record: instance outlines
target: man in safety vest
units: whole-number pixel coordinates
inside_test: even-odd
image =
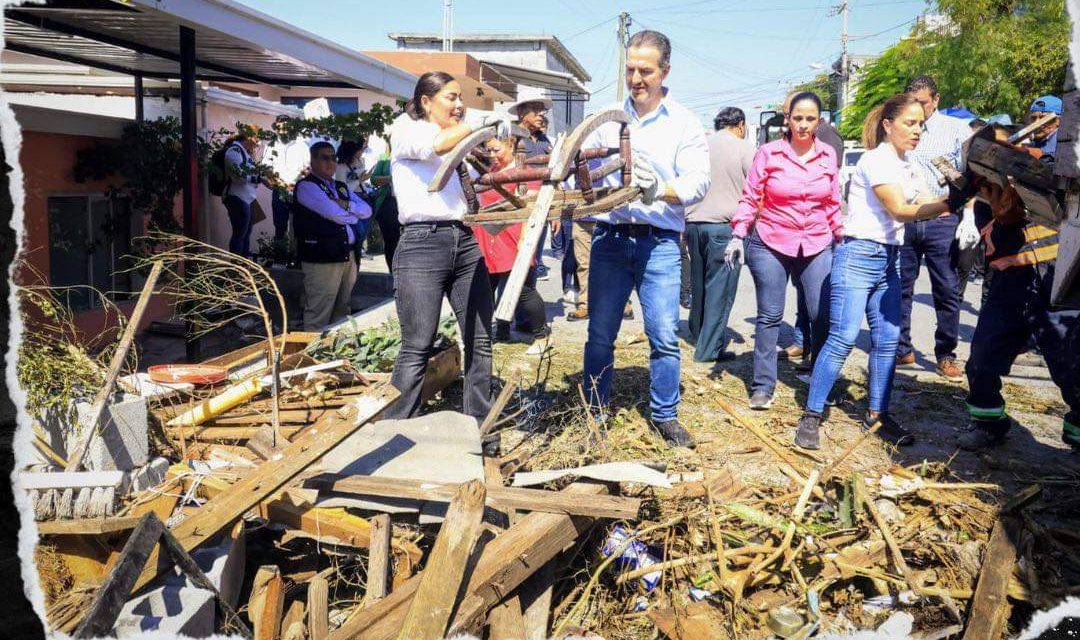
[[[1014,421],[1006,414],[1004,398],[1001,394],[1002,377],[1008,374],[1016,358],[1027,346],[1032,336],[1045,358],[1052,380],[1059,386],[1069,411],[1065,414],[1062,439],[1080,453],[1080,310],[1051,307],[1050,299],[1058,248],[1057,230],[1029,220],[1016,189],[986,183],[981,192],[991,205],[994,220],[983,229],[989,267],[995,271],[976,326],[966,367],[969,390],[967,405],[972,418],[971,429],[959,437],[959,447],[969,450],[980,450],[1002,444]]]

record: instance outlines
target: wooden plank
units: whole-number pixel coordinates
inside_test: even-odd
[[[476,597],[463,602],[455,616],[450,632],[475,626],[481,621],[486,610],[515,589],[527,578],[592,527],[594,519],[582,516],[570,516],[532,512],[486,545],[481,553],[468,584],[467,593]],[[419,575],[401,583],[388,597],[349,620],[329,636],[330,640],[390,640],[397,637],[405,614],[413,599],[420,579]],[[592,499],[605,492],[604,486],[593,484],[573,484],[563,491]]]
[[[387,596],[389,591],[391,564],[391,548],[392,530],[390,517],[387,513],[375,515],[371,520],[370,542],[368,556],[367,589],[365,596],[365,607]]]
[[[147,514],[139,522],[125,544],[115,565],[100,588],[96,590],[92,601],[85,615],[76,628],[73,637],[78,638],[92,638],[110,635],[117,618],[124,604],[128,599],[134,585],[160,539],[164,526],[153,514]]]
[[[253,622],[255,640],[275,640],[279,639],[284,602],[284,583],[278,567],[273,565],[264,565],[258,569],[251,597],[249,601],[248,610],[249,617]]]
[[[996,640],[1002,637],[1008,615],[1007,595],[1009,584],[1017,558],[1017,549],[1010,535],[1011,524],[1006,518],[995,522],[983,559],[982,567],[977,584],[963,640]]]
[[[110,362],[102,388],[98,392],[90,408],[87,419],[82,425],[82,431],[69,457],[65,471],[77,471],[82,465],[82,461],[97,430],[99,421],[132,345],[137,331],[163,267],[162,261],[155,261],[141,291],[135,307]]]
[[[522,608],[524,640],[546,640],[549,636],[550,615],[552,610],[553,588],[556,575],[556,560],[550,560],[535,574],[527,579],[518,590]]]
[[[275,442],[275,434],[272,426],[262,426],[246,443],[246,447],[262,460],[270,460],[280,455],[288,443],[287,441]]]
[[[488,617],[489,631],[488,640],[525,640],[525,631],[521,605],[518,595],[514,593],[490,610]]]
[[[39,535],[99,535],[130,530],[136,528],[142,518],[142,514],[131,516],[114,516],[102,518],[45,521],[36,523]]]
[[[461,353],[459,348],[455,342],[448,348],[435,353],[427,362],[421,394],[421,401],[426,402],[432,399],[437,394],[459,378],[462,374],[462,366]]]
[[[458,142],[453,149],[444,156],[439,167],[428,185],[428,191],[434,193],[444,189],[451,176],[456,175],[457,167],[462,164],[477,146],[495,137],[495,128],[491,126],[485,126],[474,131]]]
[[[284,616],[281,624],[281,628],[283,632],[283,636],[287,634],[294,624],[300,624],[302,628],[306,613],[304,603],[301,599],[296,599],[291,602]]]
[[[731,637],[725,628],[723,614],[707,602],[703,601],[690,604],[684,608],[653,609],[648,613],[649,618],[664,635],[672,640],[723,640]]]
[[[641,501],[636,498],[609,496],[598,496],[586,502],[561,492],[516,487],[489,486],[487,493],[488,506],[505,511],[515,509],[572,515],[586,515],[591,517],[634,520],[637,516]],[[305,486],[325,491],[357,495],[445,502],[450,502],[459,488],[459,484],[353,475],[349,476],[327,474],[305,480]]]
[[[380,390],[358,399],[355,405],[341,409],[339,414],[330,416],[316,425],[289,445],[280,459],[265,462],[233,486],[231,490],[209,501],[193,515],[179,523],[172,531],[187,552],[215,536],[249,510],[273,495],[292,481],[318,459],[383,412],[399,395],[397,389],[385,384]],[[159,574],[156,562],[151,562],[136,584],[136,588],[143,586]]]
[[[308,597],[307,601],[308,611],[308,627],[310,640],[325,640],[329,634],[328,609],[328,584],[326,578],[317,575],[308,583]]]
[[[466,580],[469,556],[478,537],[483,515],[486,492],[483,482],[474,480],[460,486],[451,502],[425,568],[420,575],[420,581],[414,598],[405,617],[399,636],[400,640],[438,640],[445,637],[446,628],[454,609],[462,583]]]
[[[165,429],[165,433],[170,440],[178,440],[182,437],[189,441],[194,440],[202,442],[237,442],[246,441],[255,435],[264,425],[269,424],[269,420],[262,420],[259,426],[201,426],[193,428],[187,428]],[[307,425],[284,425],[280,428],[280,432],[286,439],[293,439],[302,431],[307,428]]]

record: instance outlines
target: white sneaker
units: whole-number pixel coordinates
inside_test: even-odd
[[[525,352],[525,356],[541,356],[551,349],[550,337],[536,338]]]

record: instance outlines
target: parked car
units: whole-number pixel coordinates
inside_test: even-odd
[[[847,201],[850,182],[855,170],[855,166],[859,160],[866,151],[864,147],[854,144],[847,146],[850,143],[845,143],[842,162],[839,175],[842,197],[845,202]]]

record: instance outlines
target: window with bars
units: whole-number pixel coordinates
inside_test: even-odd
[[[95,194],[90,195],[66,195],[49,197],[47,203],[49,231],[50,285],[55,288],[63,288],[57,294],[75,312],[101,307],[101,299],[91,288],[107,295],[115,301],[131,298],[132,285],[131,262],[132,218],[128,200]]]

